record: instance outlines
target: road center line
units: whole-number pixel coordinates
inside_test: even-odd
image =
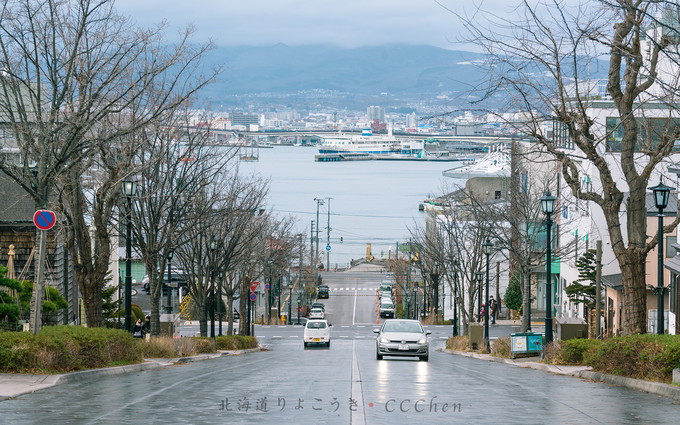
[[[354,326],[356,323],[355,319],[356,315],[356,311],[357,297],[356,298],[357,292],[355,288],[355,294],[353,308],[353,315],[352,322]]]

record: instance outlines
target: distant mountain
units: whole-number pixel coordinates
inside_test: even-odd
[[[255,103],[268,102],[296,107],[312,102],[311,107],[345,107],[349,109],[364,109],[363,103],[402,105],[414,102],[428,101],[438,96],[449,103],[458,96],[464,96],[483,74],[475,63],[481,64],[482,54],[447,50],[430,46],[394,45],[348,49],[324,45],[304,46],[277,45],[265,47],[220,47],[213,51],[209,59],[213,64],[222,64],[225,68],[219,82],[208,89],[204,94],[214,106],[235,107]]]

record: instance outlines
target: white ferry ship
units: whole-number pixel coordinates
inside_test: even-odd
[[[381,155],[420,155],[424,149],[424,142],[415,140],[399,140],[393,136],[391,130],[385,135],[373,135],[371,129],[364,129],[361,135],[345,135],[341,133],[334,137],[326,137],[323,144],[318,146],[319,154],[358,154]]]

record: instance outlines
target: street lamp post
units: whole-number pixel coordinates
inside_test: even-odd
[[[218,273],[218,297],[217,308],[218,314],[217,312],[218,318],[218,335],[223,336],[222,324],[223,318],[223,314],[221,306],[222,302],[222,286],[223,274],[221,270]]]
[[[209,308],[211,324],[211,338],[215,338],[215,296],[214,292],[215,270],[215,264],[212,262],[210,272],[210,279],[209,304]],[[215,236],[212,236],[210,241],[209,248],[211,255],[211,261],[215,260],[214,256],[217,249],[217,240]]]
[[[484,253],[486,257],[486,277],[484,319],[484,337],[486,346],[488,351],[490,351],[489,334],[489,313],[490,308],[489,301],[489,258],[493,248],[493,245],[488,238],[482,245]]]
[[[434,290],[434,314],[435,324],[438,324],[438,306],[439,302],[438,298],[439,296],[438,292],[439,286],[439,281],[438,266],[435,272],[436,273],[431,273],[431,278],[433,282]]]
[[[478,322],[481,322],[481,318],[482,298],[482,282],[484,274],[484,273],[480,271],[476,271],[475,274],[478,290],[478,310],[477,312]]]
[[[174,249],[173,247],[170,247],[167,256],[168,263],[167,276],[168,274],[166,287],[167,293],[167,300],[166,313],[171,314],[172,310],[171,285],[171,261],[173,257]]]
[[[546,238],[547,242],[546,251],[546,306],[545,329],[545,340],[546,346],[551,343],[553,339],[552,330],[552,314],[551,261],[551,231],[552,221],[550,216],[554,211],[557,198],[551,195],[550,191],[547,190],[544,196],[540,198],[541,206],[543,211],[546,216]]]
[[[289,303],[288,320],[288,324],[292,324],[292,287],[293,287],[290,281],[287,284],[287,286],[289,290],[289,300],[288,305]]]
[[[457,298],[456,300],[457,293],[458,265],[459,265],[456,259],[453,264],[454,266],[454,279],[453,302],[453,336],[458,336],[458,327],[457,306]]]
[[[125,331],[132,332],[132,315],[131,298],[132,294],[131,261],[131,229],[132,221],[131,212],[132,214],[131,198],[136,195],[136,191],[137,183],[134,181],[124,180],[122,183],[122,189],[123,193],[127,199],[127,205],[126,240],[126,265],[125,288]]]
[[[656,289],[657,295],[657,335],[664,335],[664,291],[663,258],[664,254],[663,249],[663,210],[667,207],[670,193],[671,187],[664,185],[660,179],[659,185],[650,188],[653,192],[655,204],[658,210],[658,285]]]

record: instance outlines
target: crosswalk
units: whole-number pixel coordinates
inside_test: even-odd
[[[376,292],[378,288],[364,288],[350,287],[342,288],[336,287],[334,288],[329,288],[330,291],[354,291],[371,292],[375,293]]]

